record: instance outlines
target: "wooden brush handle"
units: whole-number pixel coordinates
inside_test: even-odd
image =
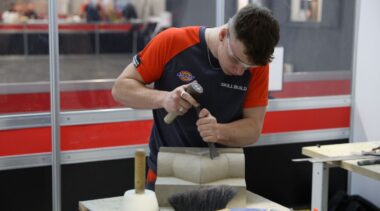
[[[146,160],[145,151],[142,149],[138,149],[135,153],[135,192],[138,193],[144,193],[145,185],[145,178]]]

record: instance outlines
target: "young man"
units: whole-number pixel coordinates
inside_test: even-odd
[[[150,150],[148,180],[148,188],[154,188],[155,176],[158,150],[161,146],[184,147],[206,147],[208,142],[214,142],[221,145],[233,147],[241,147],[253,144],[257,141],[260,135],[268,101],[268,86],[269,68],[268,64],[271,60],[274,49],[279,39],[279,24],[272,16],[269,10],[251,5],[242,9],[223,26],[212,28],[199,27],[171,28],[164,31],[157,35],[141,52],[137,54],[116,81],[112,91],[115,100],[130,108],[153,109],[154,122],[149,143]],[[189,83],[195,80],[203,87],[203,92],[196,100],[184,91]],[[167,124],[162,120],[170,112],[179,115],[172,124]],[[203,108],[198,115],[192,107],[200,104]],[[154,88],[150,88],[145,85],[154,82]]]

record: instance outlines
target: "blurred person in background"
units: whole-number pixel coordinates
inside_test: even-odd
[[[122,11],[122,14],[123,16],[126,20],[137,19],[137,15],[135,7],[132,3],[129,2],[128,1]]]
[[[25,16],[29,19],[38,19],[38,15],[35,10],[35,5],[33,3],[29,2],[30,3],[27,3],[25,8],[24,15]]]
[[[84,4],[81,6],[80,13],[81,17],[86,19],[87,22],[96,22],[103,21],[107,20],[107,16],[104,9],[101,4],[99,0],[86,0]]]
[[[19,10],[20,8],[19,4],[14,3],[10,3],[8,9],[2,13],[2,19],[4,23],[15,23],[19,22],[20,18]]]

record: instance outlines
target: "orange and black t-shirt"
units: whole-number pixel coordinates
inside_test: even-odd
[[[149,83],[154,82],[155,89],[171,91],[177,87],[195,80],[203,87],[203,93],[197,99],[200,104],[211,112],[216,118],[218,122],[225,123],[240,119],[243,114],[243,109],[258,106],[266,106],[268,102],[268,85],[269,69],[268,65],[263,67],[255,68],[247,71],[241,76],[233,76],[225,75],[219,65],[218,60],[209,53],[205,39],[205,27],[193,26],[194,27],[176,28],[171,28],[164,31],[159,34],[140,52],[133,59],[133,63],[142,77],[145,83]],[[154,123],[150,139],[150,150],[149,167],[156,172],[156,160],[159,147],[163,146],[180,147],[203,147],[207,146],[198,133],[196,125],[197,117],[195,109],[191,109],[184,115],[176,118],[172,124],[166,124],[163,120],[167,112],[163,109],[153,109]]]

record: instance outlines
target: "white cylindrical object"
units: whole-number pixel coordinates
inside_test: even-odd
[[[125,192],[123,200],[122,211],[159,211],[159,207],[155,192],[145,189],[144,193],[142,194],[138,194],[133,190],[129,190]]]

